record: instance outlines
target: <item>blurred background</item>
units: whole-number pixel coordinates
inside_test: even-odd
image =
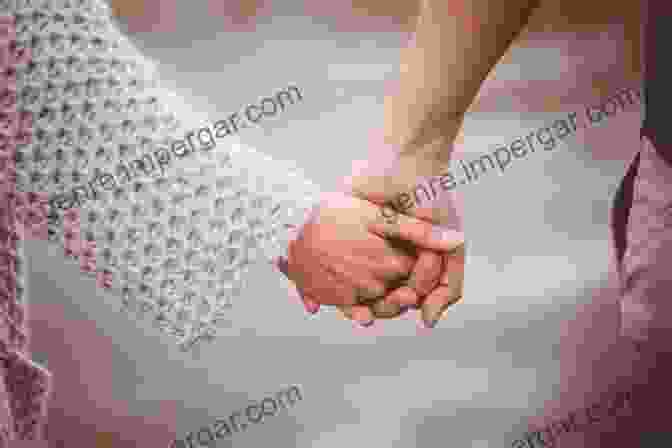
[[[351,444],[373,448],[444,446],[484,448],[509,446],[532,425],[589,404],[608,383],[615,362],[612,347],[618,313],[612,282],[609,218],[610,202],[630,157],[637,151],[641,112],[635,105],[597,126],[579,131],[553,151],[538,153],[511,164],[503,176],[494,172],[463,189],[466,236],[469,240],[464,302],[452,308],[433,332],[418,329],[415,315],[360,330],[331,310],[307,317],[291,284],[267,267],[260,265],[245,297],[233,304],[231,330],[194,356],[182,353],[127,314],[57,249],[41,241],[27,241],[33,356],[54,373],[54,390],[50,411],[49,438],[52,447],[162,447],[288,386],[300,385],[304,399],[288,410],[212,446],[247,447],[265,446],[328,448]],[[277,159],[295,160],[324,190],[333,186],[366,151],[370,133],[382,125],[382,100],[397,78],[399,48],[407,42],[418,6],[413,1],[353,0],[339,3],[322,0],[115,0],[110,3],[120,27],[147,56],[157,62],[162,78],[198,112],[218,120],[291,84],[301,88],[303,101],[239,134],[242,141]],[[576,111],[582,116],[586,105],[598,104],[623,87],[640,87],[640,3],[633,1],[604,4],[574,0],[544,0],[526,29],[488,79],[470,111],[458,143],[462,157],[471,158]],[[582,447],[580,437],[566,436],[566,446]]]

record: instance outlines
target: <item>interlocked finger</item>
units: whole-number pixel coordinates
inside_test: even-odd
[[[464,267],[465,259],[465,248],[462,246],[451,253],[443,256],[443,274],[440,282],[437,288],[428,295],[422,306],[422,318],[425,325],[430,328],[434,327],[445,311],[449,306],[459,302],[463,294]]]
[[[408,280],[406,286],[414,290],[419,299],[426,297],[437,285],[441,278],[443,267],[443,263],[441,254],[430,250],[422,250],[419,254],[418,259]],[[414,305],[414,303],[408,303],[408,305]]]

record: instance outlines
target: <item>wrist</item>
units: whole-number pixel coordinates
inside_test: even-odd
[[[431,178],[439,176],[448,169],[453,149],[452,139],[437,138],[433,141],[424,145],[408,144],[404,145],[385,143],[376,147],[367,160],[359,161],[353,164],[352,174],[344,180],[343,187],[345,191],[363,199],[379,204],[398,200],[402,195],[410,193],[420,184]]]

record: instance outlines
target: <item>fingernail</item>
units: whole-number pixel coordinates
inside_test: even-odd
[[[423,307],[422,312],[422,319],[424,324],[426,328],[430,329],[435,327],[442,314],[442,309],[435,304],[431,304],[434,306],[427,306]]]
[[[423,322],[425,326],[425,328],[432,329],[436,326],[436,324],[438,321],[438,319],[423,319]]]
[[[307,313],[312,314],[314,314],[318,312],[320,308],[320,304],[316,302],[314,302],[308,299],[302,299],[305,308]]]

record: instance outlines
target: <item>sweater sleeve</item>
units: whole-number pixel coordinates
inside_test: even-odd
[[[36,193],[37,210],[48,210],[45,220],[46,238],[80,261],[82,270],[119,297],[124,307],[173,336],[185,351],[198,340],[210,339],[224,326],[233,300],[244,295],[244,281],[251,263],[278,258],[315,203],[320,192],[292,163],[274,160],[243,144],[231,128],[232,122],[204,117],[189,109],[187,102],[162,85],[155,64],[144,57],[119,31],[111,19],[109,8],[102,0],[13,0],[0,2],[16,19],[18,67],[15,74],[19,115],[29,129],[16,153],[16,190]]]
[[[29,335],[27,305],[26,259],[23,247],[25,236],[24,228],[16,217],[25,213],[26,208],[21,206],[12,174],[15,170],[13,164],[17,141],[22,133],[15,97],[16,83],[14,78],[4,75],[16,72],[17,66],[16,28],[14,18],[10,15],[0,13],[0,250],[0,448],[16,446],[19,441],[39,441],[44,439],[44,427],[51,383],[51,374],[41,366],[32,361],[29,346]]]

